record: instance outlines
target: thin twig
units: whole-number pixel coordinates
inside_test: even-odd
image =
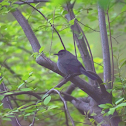
[[[52,41],[53,39],[53,28],[52,30],[52,36],[51,41],[50,50],[49,50],[51,54]],[[54,9],[53,18],[53,26],[54,24],[54,19],[55,15],[55,11]]]
[[[42,15],[51,26],[55,31],[57,34],[65,50],[66,50],[66,49],[61,37],[58,32],[54,26],[54,25],[51,24],[48,20],[43,13],[40,12],[40,11],[30,4],[21,0],[19,1],[26,3],[33,8]]]
[[[34,113],[33,120],[31,124],[30,125],[30,126],[34,126],[35,121],[35,117],[37,113],[37,109]],[[38,103],[37,101],[36,105]]]
[[[109,23],[111,23],[122,13],[126,12],[126,11],[124,11],[120,13]],[[107,13],[108,13],[108,12],[107,11]]]
[[[101,32],[99,31],[98,31],[84,24],[76,19],[77,21],[78,22],[86,27],[87,27],[92,30],[96,32]]]
[[[73,37],[74,43],[75,53],[76,59],[77,57],[76,47],[75,38],[74,40],[75,33],[73,31]]]
[[[67,116],[67,112],[65,111],[64,110],[66,121],[66,126],[69,126],[69,121]],[[65,110],[65,105],[64,108]]]
[[[92,66],[94,73],[95,71],[95,69],[93,61],[93,56],[91,51],[90,46],[86,37],[83,30],[81,28],[77,22],[79,28],[80,28],[81,31],[86,42],[87,46],[88,47],[91,59]]]
[[[111,53],[112,61],[112,83],[111,84],[113,85],[111,85],[113,88],[114,76],[114,65],[113,52],[113,48],[111,47],[113,47],[112,43],[111,30],[110,22],[109,17],[108,10],[107,13],[109,27],[110,39],[111,51],[112,55]]]

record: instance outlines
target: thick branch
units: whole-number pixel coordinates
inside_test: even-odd
[[[86,112],[89,117],[90,117],[90,116],[94,118],[95,119],[97,123],[99,123],[103,121],[102,126],[110,126],[108,121],[110,120],[106,119],[109,117],[103,117],[103,115],[101,113],[101,109],[98,107],[96,102],[90,97],[87,98],[79,98],[76,100],[73,99],[71,102],[72,104],[73,102],[73,104],[82,114],[86,114]],[[95,115],[93,116],[90,115],[93,113],[95,113]]]
[[[40,45],[36,37],[29,24],[28,23],[28,22],[18,9],[15,10],[17,11],[11,12],[18,22],[22,28],[30,43],[34,52],[39,52],[40,46]]]
[[[104,70],[104,82],[109,82],[111,81],[111,69],[110,58],[109,47],[107,33],[106,27],[105,16],[104,12],[98,5],[98,10],[99,22],[100,32],[101,38],[102,48],[103,56]],[[111,89],[111,84],[109,83],[107,84],[107,88]]]

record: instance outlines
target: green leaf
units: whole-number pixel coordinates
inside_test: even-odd
[[[25,116],[29,116],[35,113],[28,113],[26,114],[25,115]]]
[[[10,118],[2,118],[2,120],[8,121],[12,121],[11,120]]]
[[[126,106],[126,103],[122,103],[118,105],[114,108],[116,108],[122,107]]]
[[[49,96],[49,94],[45,94],[42,96],[42,100],[48,96]]]
[[[68,3],[68,0],[51,0],[51,2],[54,6],[58,6],[61,5],[66,4],[67,1]]]
[[[24,82],[22,83],[18,86],[18,89],[22,87],[25,83]]]
[[[116,105],[123,101],[125,99],[123,98],[119,99],[119,100],[115,102]]]
[[[19,107],[18,110],[19,110],[26,106],[27,105],[23,105]]]
[[[120,67],[120,68],[124,66],[125,64],[126,66],[126,60],[125,60]]]
[[[32,57],[36,58],[39,54],[40,53],[36,52],[32,54],[31,57]]]
[[[108,112],[108,115],[113,115],[114,111],[115,113],[115,108],[110,108]]]
[[[109,103],[106,103],[107,106],[112,107],[113,107],[113,105]]]
[[[32,76],[33,74],[33,72],[31,72],[30,71],[29,76]]]
[[[4,95],[0,95],[0,101],[2,101],[4,97]]]
[[[22,78],[22,80],[27,80],[29,78],[29,74],[25,74]]]
[[[22,88],[21,91],[32,91],[32,89],[30,88]]]
[[[2,78],[0,78],[0,84],[3,82],[3,77]],[[1,74],[1,73],[0,73]],[[1,75],[0,75],[1,76]]]
[[[68,13],[68,11],[64,10],[60,13],[63,15],[69,14]]]
[[[14,93],[12,92],[9,92],[5,93],[5,95],[10,95]]]
[[[104,123],[104,119],[102,122],[98,123],[98,125],[96,126],[100,126]]]
[[[107,109],[113,107],[111,104],[107,103],[108,104],[103,104],[99,105],[100,108]]]
[[[48,111],[50,109],[52,109],[59,107],[56,105],[52,105],[48,107]]]
[[[107,89],[108,94],[109,93],[112,92],[113,89]]]
[[[119,122],[119,125],[117,126],[125,126],[126,124],[125,122]]]
[[[110,3],[110,0],[98,0],[98,3],[101,8],[105,10],[107,9]]]
[[[43,46],[39,49],[39,53],[42,53],[44,49],[44,46]]]
[[[0,106],[3,106],[3,103],[1,103]]]
[[[49,96],[45,98],[44,101],[44,105],[46,105],[50,102],[51,98],[51,96]]]
[[[3,0],[0,4],[4,6],[9,5],[10,5],[10,3]]]
[[[114,84],[118,85],[123,83],[121,82],[115,82]]]
[[[74,25],[75,18],[71,20],[69,22],[70,25]]]
[[[92,114],[91,112],[91,116],[96,116],[97,114],[93,112]]]

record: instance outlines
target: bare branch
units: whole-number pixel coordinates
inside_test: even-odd
[[[111,77],[112,81],[111,85],[113,88],[114,76],[114,65],[113,52],[113,47],[112,42],[111,29],[109,17],[108,10],[107,13],[109,27],[110,39],[111,51],[112,64],[112,79]]]
[[[107,88],[111,89],[111,83],[110,85],[111,77],[111,69],[110,58],[109,47],[107,33],[105,19],[104,11],[98,6],[98,10],[99,22],[100,32],[101,36],[101,40],[102,46],[103,56],[104,70],[104,82],[110,82],[107,84]]]
[[[77,100],[73,100],[71,101],[76,108],[83,114],[85,115],[86,113],[88,117],[93,118],[95,119],[97,123],[99,123],[103,121],[104,120],[104,122],[102,124],[102,126],[110,126],[108,121],[110,120],[106,119],[109,117],[104,117],[101,113],[101,108],[98,107],[96,102],[94,101],[93,100],[91,97],[86,97],[88,98],[77,98]],[[91,116],[92,113],[94,113],[94,116]]]
[[[74,91],[76,87],[76,85],[72,83],[71,84],[66,90],[65,93],[70,94],[72,94],[73,90]]]
[[[85,25],[81,22],[76,19],[78,22],[86,27],[87,27],[92,30],[96,32],[101,32],[99,31],[98,31],[86,25]]]
[[[34,126],[35,121],[35,117],[37,113],[37,109],[34,113],[33,120],[31,124],[30,125],[30,126]]]
[[[45,2],[49,2],[49,0],[27,0],[23,2],[18,2],[20,1],[16,2],[14,3],[16,4],[20,4],[18,5],[23,4],[27,4],[24,2],[30,3],[34,3]]]
[[[33,92],[29,91],[22,91],[20,92],[14,92],[11,94],[5,94],[4,98],[5,97],[6,98],[8,96],[19,95],[26,94],[31,95],[35,97],[36,97],[36,98],[41,100],[41,97],[37,94]]]

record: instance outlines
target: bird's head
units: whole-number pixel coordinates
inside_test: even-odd
[[[53,55],[58,55],[56,56],[61,57],[65,55],[67,51],[65,50],[61,50],[56,54]]]

